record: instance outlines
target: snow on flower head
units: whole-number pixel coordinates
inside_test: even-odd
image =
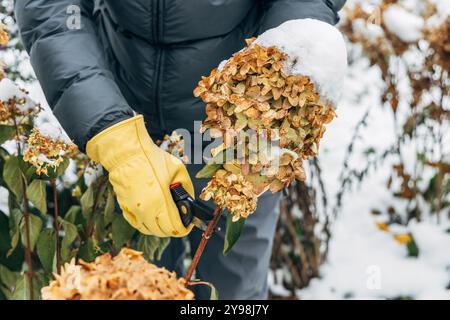
[[[54,140],[60,140],[68,144],[71,144],[72,142],[63,129],[59,124],[47,122],[48,123],[43,123],[39,125],[39,131],[40,131],[42,135],[46,136]]]
[[[94,162],[90,162],[86,167],[83,175],[85,183],[88,187],[93,183],[100,177],[103,175],[103,168],[101,165]]]
[[[21,121],[26,121],[26,116],[34,116],[38,114],[41,110],[40,105],[36,103],[28,97],[27,92],[21,89],[12,81],[8,79],[4,79],[0,81],[0,123],[9,125],[13,124],[15,117],[15,121],[21,123]]]
[[[76,152],[77,148],[74,144],[65,142],[60,139],[45,135],[38,129],[34,127],[27,141],[27,147],[24,154],[24,160],[33,165],[36,169],[36,173],[40,175],[41,174],[48,175],[48,170],[51,168],[55,170],[61,165],[64,160],[64,156]]]
[[[260,45],[266,47],[275,46],[283,52],[287,54],[288,58],[283,67],[283,71],[289,74],[308,76],[317,87],[321,96],[327,99],[335,105],[336,105],[339,98],[345,73],[347,66],[347,54],[344,40],[340,32],[334,27],[327,23],[312,19],[300,19],[287,21],[276,28],[268,30],[259,36],[255,42]]]

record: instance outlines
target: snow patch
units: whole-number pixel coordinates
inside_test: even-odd
[[[0,100],[6,102],[14,98],[19,99],[23,99],[26,101],[22,104],[16,104],[16,108],[22,112],[28,112],[36,108],[36,103],[28,97],[28,95],[19,88],[14,82],[6,78],[0,81]]]
[[[354,32],[357,34],[365,35],[363,36],[371,42],[375,42],[378,38],[382,38],[384,36],[384,32],[383,30],[379,25],[371,23],[368,22],[363,19],[355,19],[352,23],[352,27]]]
[[[54,140],[59,140],[71,145],[72,141],[70,139],[59,124],[51,123],[52,122],[47,122],[39,125],[38,127],[41,134],[46,136]]]
[[[321,96],[336,105],[341,93],[343,79],[347,68],[347,53],[345,43],[342,34],[334,27],[324,22],[313,19],[299,19],[288,21],[275,28],[268,30],[259,36],[255,42],[260,45],[266,47],[275,46],[280,50],[287,54],[288,58],[284,65],[283,70],[286,74],[309,76],[317,88]]]
[[[422,36],[422,30],[424,26],[424,20],[420,17],[412,13],[397,5],[391,5],[385,10],[383,14],[384,22],[388,30],[394,34],[404,42],[414,42],[419,40]]]
[[[90,163],[86,168],[83,176],[85,181],[86,186],[88,186],[88,187],[98,179],[103,173],[103,167],[99,164],[94,163]]]

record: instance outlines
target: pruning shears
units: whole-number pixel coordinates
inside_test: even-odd
[[[206,228],[206,223],[213,219],[213,210],[198,200],[193,199],[186,190],[185,190],[180,182],[177,182],[170,185],[170,189],[172,197],[178,209],[183,224],[186,228],[192,223],[200,229],[204,231]]]

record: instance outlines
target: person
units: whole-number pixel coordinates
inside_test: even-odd
[[[153,141],[180,127],[194,132],[194,121],[205,119],[205,105],[191,94],[199,79],[245,45],[245,39],[256,36],[289,20],[310,18],[334,24],[339,20],[337,14],[346,0],[139,0],[129,1],[107,0],[15,0],[15,12],[21,37],[49,104],[63,128],[80,149],[106,169],[124,216],[130,224],[144,234],[173,238],[160,263],[182,274],[184,246],[181,237],[188,236],[192,248],[196,248],[201,238],[201,231],[182,224],[178,211],[170,195],[169,186],[173,181],[181,182],[191,195],[198,195],[206,182],[194,178],[202,164],[183,165],[181,161],[157,147]],[[221,231],[210,240],[197,270],[197,278],[212,282],[223,299],[266,299],[268,294],[267,280],[273,237],[276,228],[279,194],[264,194],[259,201],[257,210],[248,220],[240,240],[227,256],[222,255],[225,217],[221,217]],[[199,290],[196,298],[207,298],[207,290]]]

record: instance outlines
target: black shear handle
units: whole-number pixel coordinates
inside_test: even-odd
[[[194,217],[194,211],[192,207],[192,199],[190,196],[182,186],[179,182],[170,185],[170,189],[172,197],[178,209],[182,222],[185,227],[188,227],[191,223]]]
[[[178,182],[170,185],[170,189],[172,197],[179,211],[180,217],[182,221],[184,226],[187,227],[191,224],[194,217],[196,217],[203,221],[210,221],[213,217],[213,211],[208,207],[202,203],[193,199],[187,192],[183,187],[181,183]]]

